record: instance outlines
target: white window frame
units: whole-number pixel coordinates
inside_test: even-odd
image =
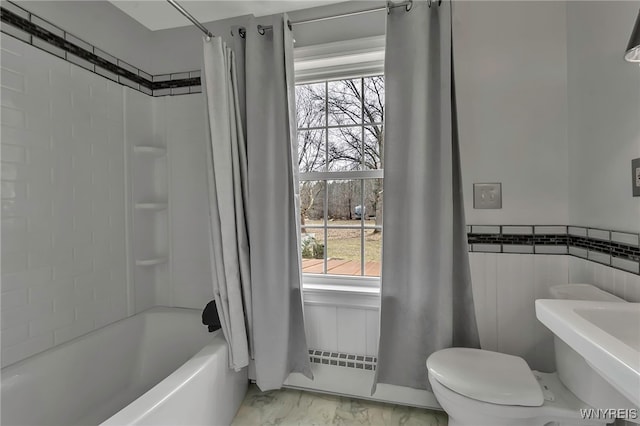
[[[366,77],[384,74],[384,36],[351,40],[340,42],[294,48],[294,64],[296,84],[305,84],[324,81]],[[364,276],[351,276],[316,274],[303,274],[303,288],[305,295],[305,304],[357,307],[367,309],[379,309],[380,277]],[[310,172],[304,174],[305,180],[316,180],[325,181],[333,179],[361,179],[384,178],[382,170],[363,170],[348,172]],[[362,229],[363,224],[353,226]],[[364,229],[370,229],[369,225]]]

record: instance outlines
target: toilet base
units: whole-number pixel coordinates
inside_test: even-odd
[[[580,415],[580,409],[591,408],[577,398],[562,385],[555,374],[535,373],[542,377],[543,384],[551,389],[555,397],[555,401],[546,401],[541,407],[507,406],[483,402],[466,397],[451,390],[440,383],[429,375],[429,380],[436,398],[449,417],[449,426],[602,426],[612,423],[614,419],[599,419],[583,420]]]

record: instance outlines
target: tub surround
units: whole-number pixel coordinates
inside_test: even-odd
[[[156,417],[162,412],[164,424],[184,424],[187,409],[194,420],[198,410],[186,403],[203,397],[211,400],[207,408],[219,410],[201,419],[210,424],[228,424],[247,389],[246,369],[238,374],[227,370],[227,348],[221,333],[210,334],[200,322],[200,311],[172,308],[154,308],[140,314],[115,323],[3,369],[2,374],[2,423],[16,425],[95,425],[103,422],[144,394],[140,400],[105,424],[137,424]],[[172,405],[173,415],[178,417],[167,417],[167,405]],[[209,384],[211,376],[220,376],[213,387]],[[198,379],[198,374],[205,374],[205,380]]]

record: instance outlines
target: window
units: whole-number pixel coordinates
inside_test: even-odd
[[[342,275],[379,277],[381,267],[383,183],[383,154],[384,78],[379,75],[296,85],[296,104],[298,135],[298,157],[300,176],[301,232],[302,271],[306,274]]]

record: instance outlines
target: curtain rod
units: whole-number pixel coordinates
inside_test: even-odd
[[[327,16],[296,21],[288,21],[287,23],[290,29],[294,26],[299,25],[324,21],[353,16],[386,10],[388,14],[393,8],[404,7],[407,12],[410,11],[413,5],[413,0],[409,0],[401,2],[395,3],[389,0],[386,5],[362,10]],[[266,30],[272,29],[272,26],[266,26],[258,25],[258,30],[259,34],[264,35]],[[429,6],[430,8],[432,0],[428,0]]]
[[[330,20],[381,11],[386,10],[388,14],[393,8],[404,7],[407,12],[411,10],[413,4],[413,0],[401,1],[403,2],[394,3],[390,1],[384,6],[349,12],[333,15],[296,21],[288,21],[287,24],[291,30],[293,26]],[[214,35],[194,17],[174,0],[167,0],[172,6],[188,19],[209,38]],[[271,25],[267,26],[258,25],[258,30],[259,34],[264,35],[265,31],[273,29]],[[246,32],[243,28],[239,28],[239,35],[244,38]],[[431,8],[432,0],[428,0],[429,6]],[[440,4],[442,0],[438,0],[438,4]]]
[[[170,4],[184,16],[188,19],[209,38],[213,37],[213,34],[205,27],[194,17],[174,0],[166,0]]]
[[[389,0],[385,6],[376,7],[362,10],[327,16],[296,21],[290,21],[289,24],[293,26],[324,21],[329,20],[358,15],[381,11],[385,10],[388,12],[395,8],[401,7],[405,7],[406,11],[410,11],[412,7],[413,1],[411,0],[401,2],[397,3],[390,2]]]

